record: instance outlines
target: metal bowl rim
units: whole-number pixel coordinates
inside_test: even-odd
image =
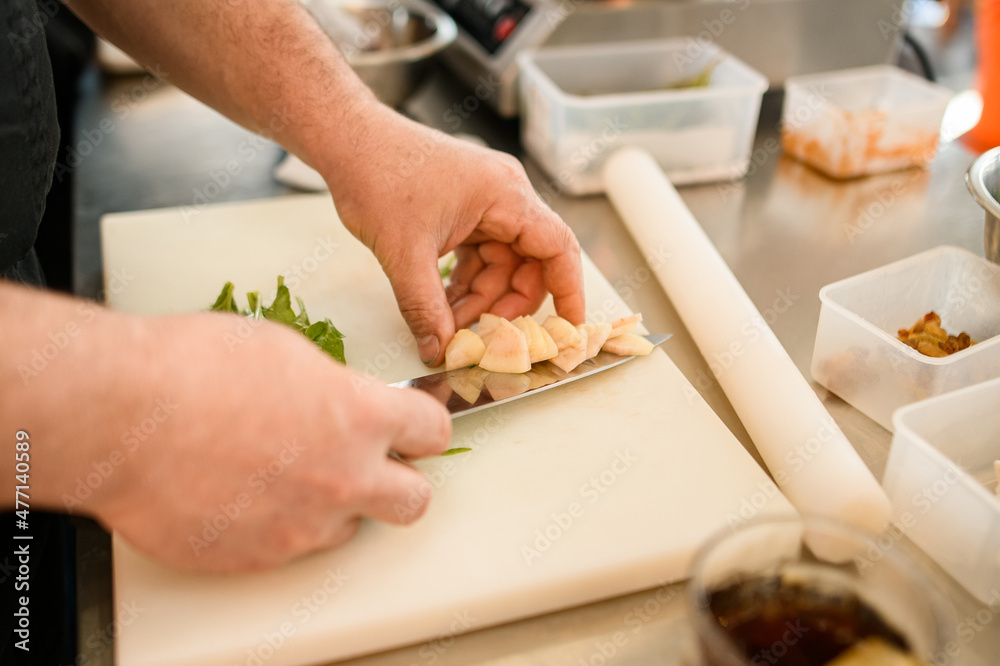
[[[966,173],[966,181],[969,191],[980,206],[994,217],[1000,220],[1000,203],[988,190],[985,183],[985,173],[991,169],[1000,170],[1000,146],[982,153],[972,164]]]
[[[360,52],[345,58],[352,67],[375,67],[386,65],[417,62],[432,56],[452,43],[457,38],[457,26],[450,16],[422,0],[345,0],[341,6],[348,7],[375,8],[386,8],[395,3],[413,15],[429,21],[433,24],[434,32],[429,38],[402,48],[389,51]]]

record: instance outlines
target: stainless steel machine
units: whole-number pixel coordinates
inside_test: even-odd
[[[712,41],[766,75],[773,87],[780,87],[787,76],[889,62],[895,58],[908,17],[905,0],[433,0],[454,18],[459,27],[458,39],[443,55],[446,63],[483,100],[505,117],[518,115],[516,54],[523,50],[542,46],[675,37]]]

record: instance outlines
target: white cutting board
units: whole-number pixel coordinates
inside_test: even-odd
[[[758,513],[793,513],[792,508],[661,349],[597,376],[455,420],[453,446],[471,446],[471,452],[419,462],[438,487],[427,514],[413,526],[403,528],[367,521],[348,545],[264,574],[229,576],[183,574],[158,565],[114,538],[114,607],[142,609],[122,617],[115,650],[119,666],[264,663],[273,666],[326,662],[441,637],[651,587],[685,577],[693,551],[706,537],[755,505]],[[346,336],[348,364],[389,382],[429,372],[421,363],[377,261],[340,226],[328,195],[308,195],[206,207],[195,214],[177,209],[110,215],[102,220],[104,269],[110,304],[119,310],[137,313],[181,312],[207,308],[228,279],[240,294],[257,289],[272,296],[277,274],[286,273],[294,295],[302,295],[314,320],[328,315]],[[590,320],[617,318],[628,308],[585,256],[585,276]]]

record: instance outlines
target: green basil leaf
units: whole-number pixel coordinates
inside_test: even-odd
[[[300,297],[296,297],[300,313],[296,315],[291,305],[291,296],[288,287],[284,285],[284,276],[278,276],[278,288],[276,297],[270,306],[265,306],[258,292],[247,292],[248,309],[241,312],[234,299],[234,285],[230,282],[226,283],[220,295],[210,310],[244,315],[253,319],[265,319],[286,325],[298,331],[314,342],[327,354],[342,363],[346,363],[343,340],[344,336],[328,318],[316,323],[310,323],[304,302]]]
[[[343,341],[343,335],[337,330],[329,319],[325,319],[311,325],[303,331],[306,336],[317,344],[324,351],[332,357],[342,363],[346,363]]]
[[[263,314],[264,318],[270,321],[274,321],[294,326],[296,320],[296,316],[291,306],[291,299],[289,289],[284,284],[283,276],[278,276],[278,289],[275,298],[270,307],[263,308]]]
[[[209,310],[216,311],[229,312],[238,314],[239,310],[235,302],[234,295],[234,287],[233,283],[227,281],[224,286],[219,296]]]

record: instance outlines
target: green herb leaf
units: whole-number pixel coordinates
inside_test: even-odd
[[[343,339],[344,336],[339,332],[329,319],[325,319],[311,325],[302,331],[308,338],[312,340],[322,349],[328,354],[342,363],[346,363],[345,358]]]
[[[295,320],[296,325],[306,328],[310,327],[310,323],[304,302],[300,297],[296,296],[296,300],[299,306],[300,313]]]
[[[265,319],[295,326],[296,320],[296,316],[291,306],[290,290],[284,284],[283,276],[279,276],[277,293],[270,307],[263,308],[263,315]]]
[[[248,316],[258,319],[262,318],[262,304],[259,293],[260,292],[248,292],[247,296],[249,308],[248,313],[247,311]]]
[[[239,310],[235,302],[234,295],[234,287],[233,283],[227,281],[224,286],[222,291],[219,296],[211,307],[211,311],[219,311],[239,314]]]
[[[449,456],[471,451],[472,449],[468,447],[458,447],[454,448],[451,448],[442,453],[441,456]]]
[[[253,319],[265,319],[286,325],[300,332],[312,341],[331,357],[342,363],[346,363],[343,340],[344,336],[328,318],[311,324],[303,301],[300,297],[296,297],[300,312],[296,315],[291,305],[291,296],[282,276],[278,276],[278,284],[277,295],[270,306],[265,306],[258,292],[247,292],[248,309],[240,311],[234,299],[234,285],[230,282],[226,283],[220,295],[212,306],[211,310],[243,315]]]

